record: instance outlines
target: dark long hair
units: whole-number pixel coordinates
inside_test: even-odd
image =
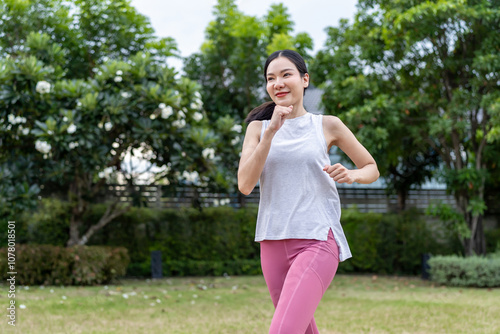
[[[302,78],[308,72],[307,67],[303,58],[298,52],[291,50],[286,49],[273,52],[267,59],[264,68],[264,76],[267,82],[267,70],[271,62],[277,58],[281,57],[285,57],[293,63],[296,67]],[[274,109],[276,105],[274,101],[268,101],[250,111],[248,115],[245,120],[246,123],[249,123],[255,120],[267,120],[271,119]],[[307,86],[304,90],[304,95],[307,88]]]

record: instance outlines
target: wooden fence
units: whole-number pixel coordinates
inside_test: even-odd
[[[251,204],[259,204],[259,191],[257,187],[248,197],[238,193],[217,193],[201,187],[171,187],[156,185],[138,185],[131,187],[123,185],[109,185],[105,197],[117,196],[123,203],[139,202],[149,207],[158,208],[170,208],[189,207],[196,204],[202,207],[229,205],[236,208]],[[356,205],[360,211],[365,212],[369,211],[383,213],[397,210],[398,198],[394,195],[388,195],[385,189],[376,188],[340,187],[338,189],[343,209]],[[410,191],[406,201],[406,208],[415,207],[421,209],[427,208],[430,204],[445,203],[455,206],[454,198],[443,189],[421,189]]]

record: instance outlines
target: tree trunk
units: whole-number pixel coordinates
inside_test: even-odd
[[[69,236],[66,246],[69,247],[77,245],[85,245],[93,234],[104,227],[115,218],[121,215],[130,209],[130,204],[122,207],[118,207],[119,200],[117,199],[107,207],[106,211],[96,224],[90,226],[88,230],[80,238],[80,230],[83,224],[83,217],[88,208],[88,204],[84,198],[84,191],[89,189],[83,189],[84,184],[78,176],[70,186],[69,195],[69,200],[72,206],[71,212]]]
[[[466,193],[462,193],[456,197],[456,201],[457,205],[464,217],[466,223],[471,233],[469,238],[463,238],[463,242],[464,250],[466,256],[483,255],[486,253],[486,245],[484,232],[483,225],[483,215],[481,214],[474,215],[468,210],[470,203],[470,197]]]
[[[482,255],[486,255],[486,244],[483,225],[483,216],[481,215],[473,217],[469,214],[469,221],[467,221],[468,226],[471,231],[471,235],[470,238],[465,238],[464,241],[465,246],[466,256]]]
[[[69,239],[67,243],[67,248],[78,244],[80,239],[79,232],[80,227],[82,224],[82,218],[87,208],[87,204],[82,197],[82,183],[77,176],[69,188],[69,201],[71,204],[71,213],[69,235]]]
[[[406,203],[408,192],[406,189],[399,189],[397,190],[398,208],[398,212],[403,212],[406,208]]]

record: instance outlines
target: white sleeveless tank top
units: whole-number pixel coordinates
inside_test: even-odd
[[[330,228],[339,247],[339,258],[341,262],[352,256],[344,233],[340,223],[341,210],[340,201],[335,182],[322,169],[327,164],[331,164],[323,131],[322,115],[307,114],[291,119],[287,119],[274,136],[260,179],[260,199],[257,222],[255,241],[291,239],[306,239],[327,240]],[[262,124],[261,137],[269,124],[269,120],[264,120]]]

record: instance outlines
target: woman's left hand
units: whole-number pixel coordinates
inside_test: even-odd
[[[339,183],[344,183],[351,184],[356,181],[355,177],[356,171],[347,169],[347,168],[342,165],[342,164],[338,163],[334,165],[326,165],[323,169],[333,180]]]

